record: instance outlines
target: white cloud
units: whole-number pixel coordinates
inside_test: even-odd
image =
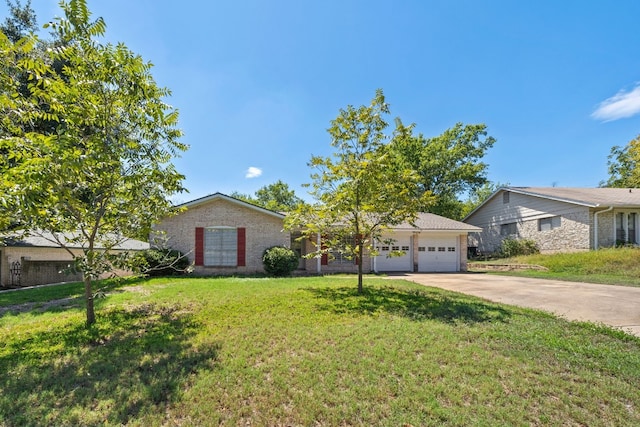
[[[245,177],[251,179],[249,178],[254,178],[258,177],[262,175],[262,171],[260,168],[254,167],[249,167],[246,173]]]
[[[591,117],[597,120],[608,121],[618,120],[618,119],[630,117],[640,113],[640,84],[637,84],[635,88],[630,91],[626,92],[622,90],[615,95],[601,102],[595,111],[591,115]]]

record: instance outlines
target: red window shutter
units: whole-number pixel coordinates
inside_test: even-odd
[[[204,228],[198,226],[195,230],[195,265],[200,266],[204,265]]]
[[[237,228],[237,266],[246,266],[246,228]]]

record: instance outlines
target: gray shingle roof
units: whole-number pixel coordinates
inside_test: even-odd
[[[55,242],[51,233],[41,232],[41,233],[25,236],[18,235],[10,236],[5,236],[2,240],[6,246],[15,247],[38,247],[59,248],[61,246]],[[133,239],[121,238],[122,240],[112,249],[119,250],[132,250],[132,251],[149,249],[149,243]],[[67,247],[75,249],[81,249],[82,245],[74,243],[69,243]],[[67,239],[72,238],[71,234],[61,235],[61,242],[66,243]],[[99,244],[96,249],[103,249]]]
[[[572,188],[550,187],[508,187],[504,189],[513,192],[546,198],[593,207],[603,206],[626,207],[636,207],[640,206],[640,189],[636,188],[632,189],[626,188]]]
[[[417,229],[435,231],[449,231],[472,232],[481,231],[481,228],[458,221],[447,218],[431,213],[420,213],[415,223],[415,227],[407,222],[391,227],[393,230],[415,230]]]

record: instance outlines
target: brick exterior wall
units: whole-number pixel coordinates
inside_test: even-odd
[[[263,273],[262,256],[265,249],[277,245],[291,247],[291,233],[283,230],[283,219],[262,210],[235,200],[229,200],[225,195],[193,205],[175,216],[165,219],[154,228],[158,231],[165,231],[166,246],[182,251],[194,264],[196,252],[196,228],[216,227],[225,227],[244,228],[246,233],[246,266],[217,267],[194,265],[194,275],[221,275]],[[354,260],[337,261],[329,260],[325,263],[321,258],[302,258],[297,274],[357,273],[359,267]],[[466,236],[462,235],[459,239],[461,272],[466,270]],[[316,239],[304,239],[301,243],[302,255],[314,253]],[[362,258],[363,271],[369,273],[373,271],[373,259],[366,252]]]
[[[458,239],[459,241],[459,271],[464,272],[468,271],[468,263],[467,265],[468,260],[467,256],[468,244],[468,240],[467,235],[460,235]]]
[[[190,208],[176,216],[165,219],[155,227],[156,230],[166,232],[167,246],[184,252],[192,263],[195,261],[195,228],[200,227],[209,227],[220,226],[245,228],[246,236],[246,266],[226,267],[194,266],[194,275],[215,275],[239,273],[244,274],[259,273],[264,272],[262,261],[262,255],[265,249],[274,246],[283,246],[290,247],[290,233],[283,230],[283,220],[279,218],[256,209],[222,199],[216,199]]]

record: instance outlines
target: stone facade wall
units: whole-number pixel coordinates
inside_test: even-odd
[[[536,242],[542,253],[564,252],[571,251],[585,251],[591,249],[591,233],[592,215],[586,207],[582,209],[577,209],[560,215],[560,227],[545,231],[539,231],[539,218],[526,221],[515,221],[517,225],[517,234],[510,236],[501,236],[501,226],[497,223],[484,228],[481,233],[469,233],[469,246],[479,247],[480,252],[486,254],[496,252],[500,249],[502,240],[508,237],[519,239],[530,239]],[[612,221],[602,221],[601,215],[600,229],[607,231],[604,223]]]
[[[223,267],[195,266],[194,275],[205,275],[230,274],[238,273],[247,274],[264,272],[262,261],[262,256],[265,249],[274,246],[281,246],[290,247],[290,233],[283,230],[283,220],[274,215],[270,215],[261,211],[222,199],[215,199],[207,203],[190,208],[176,216],[164,220],[154,228],[166,233],[167,245],[184,253],[193,264],[195,260],[195,228],[202,227],[226,226],[231,227],[244,227],[246,231],[246,266]]]
[[[518,225],[519,231],[519,237],[534,240],[542,253],[546,253],[576,251],[585,251],[590,249],[590,217],[589,212],[586,208],[583,210],[570,213],[561,216],[561,223],[559,228],[555,228],[547,231],[539,231],[539,225],[538,220],[526,221]]]
[[[598,247],[601,248],[611,247],[615,246],[615,240],[614,219],[615,211],[599,213],[597,218],[598,234]],[[593,211],[590,216],[590,221],[593,226],[595,226],[595,217]],[[594,242],[595,234],[589,237],[593,248],[595,247]]]

